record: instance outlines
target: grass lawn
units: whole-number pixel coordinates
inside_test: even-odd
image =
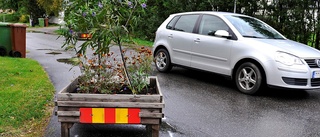
[[[33,136],[43,136],[43,134],[54,106],[53,102],[53,98],[55,91],[54,87],[51,82],[47,74],[42,67],[38,62],[31,59],[25,58],[18,58],[0,57],[0,136]]]
[[[153,42],[145,40],[134,38],[133,41],[137,43],[139,45],[148,47],[152,47],[153,46]]]

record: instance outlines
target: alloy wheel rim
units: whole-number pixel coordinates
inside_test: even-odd
[[[156,64],[159,69],[164,69],[165,68],[167,63],[166,64],[167,58],[167,56],[162,52],[160,52],[157,56],[156,60]]]
[[[242,69],[239,74],[238,78],[238,82],[242,89],[246,90],[247,91],[251,90],[256,84],[257,78],[256,72],[251,68],[250,67],[246,67]]]

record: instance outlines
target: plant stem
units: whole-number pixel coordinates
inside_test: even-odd
[[[117,42],[119,46],[120,52],[124,67],[124,71],[129,83],[129,86],[133,88],[135,87],[132,87],[132,84],[129,76],[128,73],[125,60],[124,61],[124,56],[122,50],[121,39],[119,38],[118,37]],[[131,90],[136,91],[134,89]]]
[[[98,56],[98,66],[99,64],[98,69],[98,80],[101,80],[100,75],[101,77],[101,69],[100,71],[101,61],[102,56],[99,52],[99,55],[97,52]],[[98,49],[102,48],[101,47],[101,42],[99,37],[98,42]]]

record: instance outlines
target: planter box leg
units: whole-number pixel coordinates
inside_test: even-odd
[[[159,137],[159,135],[160,125],[158,124],[156,125],[146,125],[147,131],[149,136],[152,137]]]
[[[61,122],[61,137],[69,137],[70,135],[70,129],[73,125],[75,123],[71,123]]]

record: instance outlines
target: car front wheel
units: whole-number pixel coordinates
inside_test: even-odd
[[[249,62],[245,62],[247,63],[244,63],[237,69],[236,74],[235,81],[238,89],[243,93],[252,95],[257,93],[262,85],[262,76],[261,72],[258,67],[254,64]]]
[[[167,72],[171,70],[172,68],[171,59],[170,61],[170,56],[167,50],[163,49],[160,49],[156,52],[155,57],[155,65],[158,71],[161,72]]]

